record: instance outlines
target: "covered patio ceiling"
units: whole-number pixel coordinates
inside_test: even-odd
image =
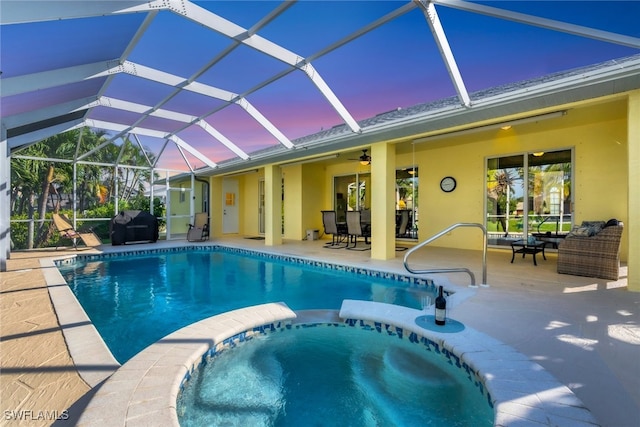
[[[457,0],[409,1],[194,1],[182,0],[58,1],[4,0],[0,3],[1,35],[1,117],[4,136],[12,153],[50,136],[84,126],[106,133],[106,143],[122,144],[126,137],[151,151],[156,159],[152,167],[212,174],[224,173],[274,161],[283,161],[343,148],[347,149],[387,138],[396,138],[526,111],[532,105],[540,105],[538,98],[567,90],[577,98],[640,87],[640,25],[640,1],[470,2]],[[93,153],[78,153],[76,160],[90,161]]]

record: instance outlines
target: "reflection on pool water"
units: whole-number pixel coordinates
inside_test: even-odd
[[[492,426],[494,414],[482,389],[466,371],[423,344],[376,331],[338,325],[300,326],[257,336],[237,346],[218,353],[199,368],[185,384],[178,399],[177,410],[181,426],[221,425],[230,426],[290,426],[313,425],[366,426]]]
[[[103,257],[90,256],[59,265],[61,273],[115,358],[122,364],[149,345],[184,326],[214,315],[240,308],[270,302],[283,301],[294,310],[318,309],[338,309],[344,299],[355,299],[390,303],[420,309],[423,296],[429,295],[433,298],[434,286],[427,281],[418,279],[412,282],[388,279],[388,273],[356,274],[359,269],[336,266],[332,269],[321,263],[290,258],[283,259],[250,252],[219,247],[202,249],[181,249],[162,252],[151,252]]]

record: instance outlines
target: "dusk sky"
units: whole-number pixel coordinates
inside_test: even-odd
[[[385,111],[454,96],[455,91],[423,13],[416,8],[311,63],[357,121]],[[437,5],[436,8],[468,91],[475,91],[639,53],[634,49]],[[117,16],[88,18],[2,26],[0,67],[5,78],[58,68],[120,58],[144,19],[146,14],[128,14]],[[259,35],[305,58],[310,56],[405,4],[400,1],[299,1],[259,31]],[[158,14],[128,57],[131,62],[185,78],[190,77],[232,44],[230,39],[174,13],[164,11]],[[294,71],[245,98],[291,140],[340,124],[341,118],[302,71]],[[483,4],[640,38],[640,1],[492,1]],[[284,63],[248,47],[240,46],[197,78],[198,82],[241,95],[289,68]],[[248,153],[279,143],[239,106],[231,105],[206,118],[207,122]],[[42,107],[97,94],[106,80],[99,78],[59,88],[41,90],[36,93],[2,97],[2,116],[18,114],[35,105]],[[101,95],[151,106],[156,105],[173,92],[173,87],[119,73]],[[245,28],[250,28],[281,3],[270,1],[207,1],[194,3]],[[160,108],[197,116],[207,115],[225,104],[221,101],[183,90]],[[177,134],[216,162],[236,156],[195,125]],[[90,118],[131,125],[139,116],[124,111],[100,107],[91,112]],[[139,125],[171,132],[185,124],[155,117]],[[169,151],[160,166],[176,168],[177,151]],[[141,137],[142,142],[154,151],[164,142],[159,138]],[[196,160],[192,164],[197,167],[203,165]],[[12,2],[3,1],[2,9]]]

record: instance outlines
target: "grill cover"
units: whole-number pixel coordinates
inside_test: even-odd
[[[147,241],[154,242],[158,240],[159,233],[158,226],[158,221],[156,217],[148,212],[137,210],[130,210],[126,211],[122,211],[111,220],[110,226],[110,230],[112,245],[119,245],[131,242],[140,242]]]

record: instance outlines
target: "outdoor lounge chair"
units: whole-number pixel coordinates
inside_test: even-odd
[[[336,249],[343,248],[347,246],[342,244],[346,241],[347,237],[346,226],[337,224],[337,216],[336,211],[321,211],[323,221],[324,233],[332,235],[332,242],[324,245],[325,248]]]
[[[348,242],[347,249],[354,250],[358,250],[362,251],[371,249],[369,241],[369,237],[371,236],[370,229],[370,225],[363,224],[362,220],[361,211],[347,211],[346,214],[348,238],[350,242]],[[358,239],[363,237],[366,247],[357,247]],[[353,247],[349,246],[351,241],[353,243]]]
[[[55,213],[52,215],[53,219],[53,224],[59,233],[60,237],[56,246],[56,251],[59,246],[60,239],[68,239],[72,241],[74,249],[77,250],[78,238],[88,247],[95,247],[101,245],[102,243],[96,234],[91,231],[84,231],[82,232],[76,231],[68,220],[60,214]]]
[[[189,229],[187,235],[187,240],[191,242],[198,241],[204,241],[209,239],[209,220],[207,212],[195,213],[194,224],[189,224]]]
[[[564,240],[558,243],[558,250],[557,273],[566,274],[601,278],[612,280],[618,280],[619,276],[620,254],[620,243],[623,230],[623,223],[616,220],[611,220],[607,223],[600,221],[585,221],[580,227],[576,227]]]

